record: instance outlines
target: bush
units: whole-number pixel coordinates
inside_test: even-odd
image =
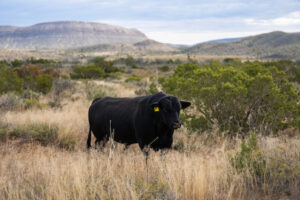
[[[92,83],[93,82],[86,82],[85,86],[86,96],[87,94],[87,99],[91,101],[95,99],[96,98],[102,97],[106,96],[106,92],[104,91],[104,87],[102,86],[97,85]]]
[[[34,108],[34,107],[37,108],[41,109],[42,107],[42,106],[39,101],[38,99],[33,98],[31,99],[25,99],[24,107],[25,109]]]
[[[193,131],[200,131],[201,133],[208,130],[210,130],[213,128],[210,125],[210,124],[205,117],[201,116],[197,117],[191,117],[189,121],[187,122],[188,128],[189,128]]]
[[[300,159],[298,149],[290,148],[288,149],[280,147],[274,150],[270,156],[267,156],[267,163],[265,177],[265,181],[264,179],[265,184],[264,191],[272,193],[276,192],[280,194],[284,192],[284,193],[288,194],[292,193],[294,189],[298,190],[300,183],[300,163],[299,165]]]
[[[162,86],[166,92],[177,96],[184,99],[191,100],[201,115],[207,120],[209,128],[216,124],[221,132],[236,133],[246,133],[251,130],[256,132],[260,132],[264,134],[275,133],[295,124],[295,119],[297,115],[297,94],[285,73],[275,68],[266,68],[259,62],[248,62],[229,67],[216,61],[212,61],[207,64],[198,65],[189,63],[177,66],[174,74],[163,81]]]
[[[158,86],[156,82],[155,81],[151,81],[150,85],[149,86],[149,93],[151,94],[155,94],[159,92]]]
[[[112,61],[107,61],[106,62],[105,57],[95,57],[93,60],[94,65],[102,69],[105,73],[109,73],[116,72],[120,71],[120,69],[114,66],[114,62]]]
[[[162,65],[164,66],[158,67],[158,70],[162,72],[166,72],[170,70],[169,66],[167,65]]]
[[[5,66],[0,66],[0,94],[12,91],[19,93],[22,92],[23,88],[23,80],[19,78],[18,74],[10,69],[5,68]]]
[[[71,80],[65,79],[56,79],[53,84],[52,91],[52,100],[50,103],[52,107],[59,107],[63,106],[61,104],[63,99],[68,96],[72,96],[73,92],[74,94],[76,82]]]
[[[262,178],[266,171],[266,160],[263,158],[262,153],[258,146],[257,141],[256,135],[252,133],[247,143],[244,139],[242,142],[241,147],[241,151],[236,153],[235,156],[230,159],[232,166],[240,172],[242,172],[246,170],[249,170],[251,174],[252,174],[261,178]]]
[[[23,61],[21,60],[16,59],[12,61],[11,60],[11,65],[13,68],[20,67],[23,65]]]
[[[53,82],[53,77],[51,75],[43,74],[37,77],[36,89],[37,91],[42,93],[45,94],[49,92],[51,90]]]
[[[133,57],[131,56],[129,56],[125,59],[125,63],[127,66],[131,66],[133,68],[137,68],[137,65]]]
[[[97,66],[93,65],[88,65],[90,66],[78,66],[74,68],[73,69],[73,73],[70,74],[71,78],[76,79],[82,78],[83,79],[92,79],[103,78],[105,75],[105,73],[103,69]]]
[[[297,117],[296,124],[297,127],[300,134],[300,117]]]
[[[147,84],[147,82],[141,81],[142,82],[138,82],[138,89],[135,90],[135,94],[139,96],[141,96],[150,95],[149,90]]]
[[[140,82],[142,78],[138,76],[132,76],[128,77],[125,81],[126,82]]]
[[[0,96],[0,110],[3,111],[15,110],[21,107],[22,107],[23,103],[24,103],[22,98],[19,97],[19,96],[12,92],[11,92],[4,94]]]
[[[57,78],[59,77],[59,73],[56,69],[52,68],[47,68],[43,70],[42,73],[45,74],[51,75],[52,77]]]
[[[4,123],[0,122],[0,141],[5,142],[9,139],[22,139],[22,142],[29,142],[36,141],[40,143],[41,145],[45,146],[50,145],[54,145],[67,150],[73,150],[76,148],[77,144],[76,138],[70,135],[66,134],[59,136],[59,130],[57,125],[51,125],[43,123],[32,124],[26,125],[22,125],[17,127],[11,128],[6,124],[2,124]]]
[[[51,144],[53,145],[57,143],[58,141],[58,127],[54,125],[45,124],[41,123],[42,124],[32,124],[15,128],[7,132],[9,137],[14,137],[32,140],[38,141],[43,145],[47,145]]]
[[[39,66],[29,65],[19,68],[15,68],[14,70],[23,81],[24,82],[23,89],[26,90],[30,90],[40,92],[45,94],[48,93],[51,89],[53,83],[54,77],[58,76],[56,71],[53,69],[49,68],[45,70],[41,71]]]

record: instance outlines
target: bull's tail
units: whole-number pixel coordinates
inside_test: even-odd
[[[90,125],[89,132],[87,142],[87,148],[88,150],[91,146],[91,127]]]

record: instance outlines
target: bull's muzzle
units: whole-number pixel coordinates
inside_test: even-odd
[[[174,123],[173,126],[174,129],[177,129],[181,127],[181,124],[179,123]]]

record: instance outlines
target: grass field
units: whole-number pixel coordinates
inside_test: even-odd
[[[259,153],[266,162],[266,170],[261,176],[253,175],[251,165],[239,170],[232,165],[230,158],[241,150],[241,141],[239,137],[229,138],[213,132],[201,135],[189,131],[184,127],[177,131],[174,136],[174,149],[165,154],[151,151],[147,165],[143,154],[135,144],[125,150],[123,145],[110,141],[103,150],[92,150],[88,152],[85,147],[88,131],[87,113],[90,102],[86,97],[80,84],[72,96],[65,99],[62,108],[43,107],[39,109],[35,108],[24,110],[9,111],[1,114],[1,121],[7,129],[15,129],[32,124],[43,124],[50,127],[57,127],[58,141],[62,138],[73,138],[66,141],[72,143],[72,149],[62,148],[61,143],[44,144],[28,136],[17,137],[16,134],[11,137],[2,140],[0,144],[0,199],[127,199],[258,199],[299,199],[300,193],[300,141],[299,134],[292,137],[285,135],[278,137],[258,137]],[[119,96],[134,96],[134,86],[124,86],[117,83],[97,82],[105,88],[106,94],[115,94]],[[46,97],[40,101],[45,102],[51,97]]]

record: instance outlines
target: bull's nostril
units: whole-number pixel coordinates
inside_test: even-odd
[[[181,124],[179,123],[174,123],[173,126],[174,129],[180,128],[181,126]]]

